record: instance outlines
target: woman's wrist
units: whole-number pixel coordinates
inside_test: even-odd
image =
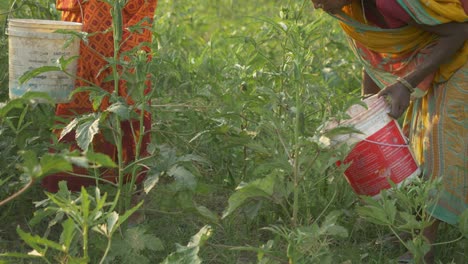
[[[412,94],[415,92],[415,87],[414,87],[405,79],[401,77],[397,77],[397,82],[401,83],[401,84],[407,88],[411,95]]]

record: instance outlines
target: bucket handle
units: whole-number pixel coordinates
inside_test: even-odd
[[[7,20],[6,18],[4,23],[5,33],[9,34],[8,33],[8,23],[11,17],[12,17],[13,11],[16,11],[14,10],[13,9],[14,5],[15,5],[17,0],[14,0],[9,9],[7,12]]]

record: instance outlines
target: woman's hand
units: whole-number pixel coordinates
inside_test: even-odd
[[[403,84],[399,82],[395,82],[394,84],[388,86],[383,89],[378,93],[378,97],[387,96],[391,99],[391,109],[388,115],[394,118],[398,119],[405,111],[408,107],[410,102],[410,98],[411,96],[410,92]]]

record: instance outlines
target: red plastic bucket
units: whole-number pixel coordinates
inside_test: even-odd
[[[389,181],[390,180],[398,186],[403,186],[419,175],[420,171],[418,166],[410,149],[408,143],[399,126],[397,121],[388,116],[389,107],[383,98],[378,98],[374,96],[363,101],[367,104],[367,109],[361,106],[353,106],[348,112],[352,118],[343,122],[343,125],[352,125],[364,134],[357,134],[343,135],[333,138],[334,141],[355,145],[342,163],[351,165],[345,170],[345,177],[355,192],[356,194],[372,196],[378,198],[382,190],[391,188]]]

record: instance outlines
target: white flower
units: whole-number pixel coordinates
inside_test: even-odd
[[[331,144],[330,138],[329,138],[325,136],[322,136],[319,138],[319,142],[322,146],[329,147]]]
[[[28,252],[28,255],[33,256],[37,256],[41,257],[45,255],[39,253],[39,252],[35,250],[31,250],[33,251]]]
[[[284,31],[287,31],[288,29],[287,25],[285,23],[281,22],[277,23],[282,27]]]

